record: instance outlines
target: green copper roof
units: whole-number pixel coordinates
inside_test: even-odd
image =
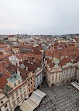
[[[67,67],[71,65],[72,65],[72,63],[68,63],[65,65],[61,67],[65,68],[63,67]]]
[[[60,60],[57,60],[53,62],[56,64],[59,64]]]
[[[12,83],[13,82],[22,77],[16,74],[14,74],[6,80],[8,80],[8,81]]]

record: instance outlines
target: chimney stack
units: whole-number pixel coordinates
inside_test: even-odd
[[[26,67],[26,71],[28,71],[28,67]]]
[[[20,75],[20,72],[18,67],[17,70],[17,74]]]

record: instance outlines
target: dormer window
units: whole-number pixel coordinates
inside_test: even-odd
[[[25,84],[23,87],[25,91]]]
[[[5,109],[7,106],[7,104],[5,104]]]
[[[20,80],[18,80],[18,84],[20,84]]]
[[[14,86],[16,86],[16,83],[14,83]]]
[[[18,91],[16,91],[16,96],[18,96]]]
[[[1,105],[3,102],[4,101],[1,101]]]
[[[20,94],[22,92],[22,88],[20,88]]]
[[[14,95],[12,93],[12,99],[14,99]]]

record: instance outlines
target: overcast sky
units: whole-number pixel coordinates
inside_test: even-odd
[[[60,34],[75,33],[79,33],[79,0],[0,0],[0,34],[26,34],[24,33],[29,34]]]

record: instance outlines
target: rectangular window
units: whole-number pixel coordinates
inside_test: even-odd
[[[14,99],[14,95],[12,93],[12,99]]]
[[[23,94],[21,94],[21,99],[23,99]]]
[[[5,104],[5,109],[7,106],[7,104]]]
[[[3,102],[4,101],[1,101],[1,105]]]
[[[28,85],[30,86],[30,82]]]
[[[16,96],[18,96],[18,91],[16,91]]]
[[[30,89],[29,87],[29,91],[30,93]]]
[[[25,84],[23,87],[24,91],[25,89]]]
[[[19,96],[17,99],[17,103],[19,103]]]
[[[22,88],[20,88],[20,94],[22,92]]]
[[[26,90],[24,93],[24,97],[26,97]]]
[[[16,105],[15,102],[15,101],[12,102],[13,104],[14,107]]]
[[[16,83],[14,83],[14,88],[16,85]]]
[[[57,74],[55,80],[57,83]]]
[[[20,80],[18,80],[18,84],[20,84]]]

